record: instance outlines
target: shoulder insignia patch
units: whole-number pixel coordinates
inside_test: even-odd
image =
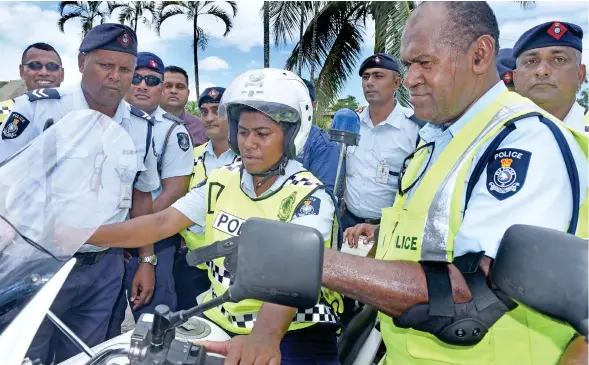
[[[499,149],[494,152],[492,159],[487,166],[487,188],[490,194],[499,200],[504,200],[516,194],[524,185],[531,157],[531,152],[518,149]]]
[[[190,140],[188,134],[183,132],[178,132],[177,135],[178,144],[181,150],[185,151],[186,153],[190,147]]]
[[[146,120],[152,124],[153,126],[153,119],[149,114],[138,108],[132,105],[130,105],[130,110],[131,114]]]
[[[306,198],[295,214],[296,217],[300,217],[310,215],[318,215],[319,213],[321,200],[313,196],[309,196],[311,197]]]
[[[30,102],[33,102],[38,100],[49,99],[58,99],[62,98],[58,90],[53,88],[48,88],[50,89],[38,89],[30,91],[26,93]]]
[[[185,122],[181,119],[170,113],[167,113],[163,114],[163,117],[167,119],[171,120],[179,124],[185,124]]]
[[[30,122],[27,118],[20,114],[16,112],[12,112],[7,118],[4,123],[4,127],[2,131],[2,139],[5,140],[14,139],[21,135],[24,130],[26,129]]]

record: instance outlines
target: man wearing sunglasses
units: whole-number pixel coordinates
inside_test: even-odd
[[[60,86],[64,79],[64,73],[60,56],[55,49],[51,45],[44,43],[35,43],[28,46],[23,52],[20,67],[20,76],[25,82],[28,91],[45,88],[55,88]],[[11,99],[0,102],[0,124],[6,120],[12,109],[14,101]]]
[[[163,110],[160,106],[163,88],[164,64],[160,57],[150,52],[139,52],[131,87],[125,97],[126,101],[151,115],[154,120],[153,140],[159,175],[161,182],[160,187],[152,192],[153,204],[153,212],[159,212],[169,207],[187,192],[193,168],[193,151],[191,138],[182,120]],[[180,236],[176,234],[155,244],[155,255],[157,262],[155,269],[155,282],[151,301],[140,303],[137,295],[139,282],[135,276],[139,266],[152,259],[140,257],[138,250],[132,248],[128,251],[131,257],[126,266],[126,273],[123,288],[114,309],[108,337],[115,337],[121,333],[121,325],[124,320],[128,297],[136,322],[142,313],[153,313],[155,306],[162,304],[168,305],[172,310],[176,310],[177,301],[173,273],[174,256],[176,250],[180,245]]]
[[[497,70],[499,27],[494,13],[486,2],[423,2],[411,14],[405,25],[401,41],[401,57],[408,70],[403,81],[410,91],[416,115],[430,122],[421,129],[419,147],[403,165],[393,206],[383,209],[374,259],[347,255],[326,249],[323,274],[323,285],[380,310],[380,328],[386,348],[385,364],[449,365],[478,364],[556,365],[575,336],[575,330],[513,301],[492,284],[490,271],[504,233],[511,225],[522,224],[549,228],[587,238],[588,186],[587,138],[522,96],[507,89]],[[369,229],[360,227],[348,239],[355,240]],[[564,31],[553,29],[545,35],[559,37]],[[550,296],[550,286],[543,295]]]
[[[135,150],[125,150],[122,156],[89,155],[96,173],[87,177],[93,189],[101,189],[101,171],[105,157],[107,164],[116,158],[121,193],[117,213],[108,221],[117,222],[149,213],[152,205],[151,192],[159,186],[156,158],[152,148],[153,121],[149,115],[124,101],[123,97],[130,88],[136,63],[137,37],[132,29],[124,25],[108,23],[96,26],[86,36],[79,47],[78,64],[82,76],[80,84],[68,89],[45,88],[31,91],[15,100],[14,107],[0,134],[0,164],[42,133],[52,122],[57,123],[71,111],[90,109],[97,111],[111,118],[127,131],[135,146]],[[122,286],[124,270],[123,253],[121,249],[104,250],[97,246],[86,244],[74,255],[77,261],[50,309],[88,345],[95,346],[105,340],[114,305]],[[81,351],[47,320],[39,329],[27,355],[31,359],[40,358],[42,363],[59,363]],[[142,289],[138,296],[137,304],[148,303],[152,293],[155,262],[141,264],[136,276]],[[130,168],[123,160],[129,156],[135,156],[138,168]],[[152,245],[141,249],[140,257],[153,257]],[[68,186],[63,184],[59,186],[67,192]]]

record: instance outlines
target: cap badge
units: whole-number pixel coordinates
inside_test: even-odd
[[[122,33],[117,39],[119,43],[122,47],[126,48],[130,45],[131,41],[130,36],[126,33]]]
[[[154,69],[158,69],[159,67],[156,61],[155,61],[151,59],[149,61],[149,67]]]
[[[505,72],[502,77],[502,80],[507,84],[511,83],[513,78],[511,72]]]
[[[557,40],[560,40],[567,30],[565,26],[558,22],[554,22],[550,28],[547,30],[548,34]]]
[[[217,90],[215,89],[211,89],[208,94],[211,98],[216,99],[216,98],[219,94]]]
[[[381,62],[379,61],[381,61],[379,57],[377,57],[379,56],[375,57],[374,61],[376,62],[374,63],[378,63],[377,64]]]

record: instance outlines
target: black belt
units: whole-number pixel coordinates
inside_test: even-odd
[[[376,225],[380,224],[381,219],[379,217],[378,219],[362,218],[355,215],[348,210],[346,206],[345,208],[345,212],[351,216],[352,218],[358,222],[372,224],[372,225]]]
[[[93,265],[97,263],[109,253],[109,249],[103,251],[97,252],[93,252],[75,253],[73,257],[77,259],[74,267],[78,267],[82,266]]]

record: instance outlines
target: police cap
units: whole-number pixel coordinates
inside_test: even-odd
[[[225,91],[225,88],[221,87],[210,87],[206,89],[203,92],[200,96],[198,101],[199,109],[203,103],[212,103],[216,104],[220,103],[220,101]]]
[[[513,86],[513,71],[516,67],[516,61],[512,54],[512,48],[501,48],[499,52],[497,60],[497,69],[500,77],[506,85]]]
[[[541,24],[526,31],[518,40],[514,46],[513,51],[513,57],[516,58],[524,52],[531,49],[555,46],[564,46],[573,48],[582,51],[582,46],[583,30],[577,25],[564,22],[553,21]]]
[[[150,52],[139,52],[137,54],[136,69],[146,68],[157,72],[163,75],[164,73],[165,67],[162,60],[156,55]]]
[[[395,58],[388,54],[384,53],[377,53],[368,57],[361,65],[359,70],[359,74],[361,77],[365,69],[370,68],[379,68],[388,69],[398,73],[400,73],[400,66],[398,62]]]
[[[316,99],[316,89],[314,85],[308,80],[306,79],[302,79],[308,89],[310,97],[313,103]]]
[[[80,45],[79,51],[85,53],[98,49],[100,49],[128,53],[137,56],[137,38],[135,32],[129,27],[125,25],[112,23],[107,23],[98,25],[90,30]]]

